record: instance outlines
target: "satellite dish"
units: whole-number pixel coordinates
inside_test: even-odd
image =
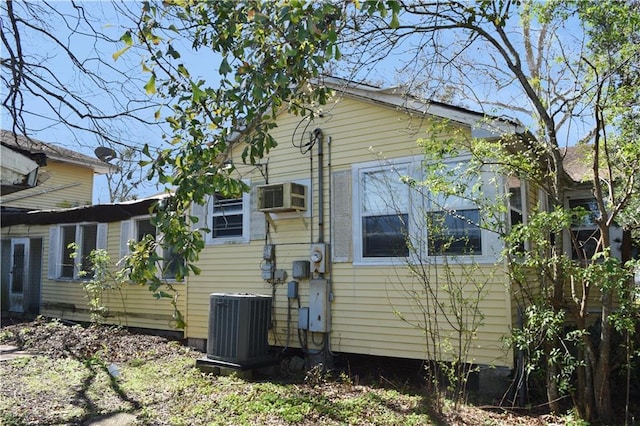
[[[107,162],[107,163],[116,158],[117,158],[116,151],[108,147],[99,147],[94,150],[96,157],[102,161]]]

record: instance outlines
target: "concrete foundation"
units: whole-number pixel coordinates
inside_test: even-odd
[[[196,360],[196,367],[204,372],[219,375],[230,375],[234,374],[239,377],[248,380],[252,378],[254,373],[262,375],[273,375],[277,373],[280,360],[276,358],[264,358],[241,364],[212,359],[205,357]]]
[[[187,345],[201,352],[206,352],[206,347],[207,341],[206,339],[198,338],[188,338],[187,341]]]

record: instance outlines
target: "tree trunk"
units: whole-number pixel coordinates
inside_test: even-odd
[[[554,194],[554,207],[563,205],[565,197],[564,194],[564,175],[563,160],[559,150],[556,137],[551,129],[551,134],[553,161],[552,169],[555,171],[553,178],[552,186]],[[552,284],[551,305],[554,315],[558,314],[564,304],[564,297],[565,275],[564,268],[560,262],[554,262],[552,274],[553,280]],[[547,373],[547,394],[550,411],[560,413],[560,392],[558,386],[558,366],[554,363],[549,363]],[[557,235],[555,239],[553,249],[556,255],[564,253],[565,249],[562,235]],[[553,349],[558,349],[560,344],[557,338],[547,343],[547,354],[550,354]],[[550,127],[552,123],[551,119],[546,126]]]
[[[558,375],[558,370],[556,364],[552,362],[548,362],[546,382],[547,382],[547,395],[548,403],[550,411],[557,414],[560,413],[560,407],[559,400],[560,396],[557,379]],[[549,357],[554,345],[552,343],[548,343],[546,350],[547,356]]]
[[[610,419],[612,414],[610,380],[610,358],[611,336],[611,326],[609,322],[609,316],[611,312],[611,294],[609,290],[602,290],[602,322],[599,346],[599,354],[594,373],[594,387],[595,407],[598,419],[602,420],[606,420]]]
[[[594,413],[594,375],[593,373],[596,367],[596,361],[589,335],[584,335],[583,338],[584,350],[583,348],[584,356],[584,360],[585,364],[583,368],[584,369],[585,377],[584,388],[580,388],[584,396],[582,401],[582,411],[581,415],[583,419],[590,421],[593,419]]]
[[[612,329],[609,318],[612,311],[613,304],[612,291],[605,283],[591,283],[594,284],[600,284],[601,292],[601,324],[600,339],[598,349],[598,357],[594,370],[594,389],[595,409],[598,420],[609,420],[612,414],[610,380],[610,376],[611,372],[610,363],[611,339]],[[610,230],[607,222],[601,218],[598,224],[601,234],[601,243],[603,248],[610,248]],[[604,218],[604,210],[601,210],[602,216]],[[597,174],[597,166],[593,169]],[[596,194],[601,194],[601,191],[596,191]],[[599,200],[602,205],[603,201]]]

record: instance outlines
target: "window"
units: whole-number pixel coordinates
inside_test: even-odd
[[[438,193],[430,194],[427,206],[426,220],[428,251],[428,256],[457,255],[471,255],[478,256],[483,254],[482,245],[482,231],[479,226],[480,220],[480,211],[471,200],[473,196],[471,188],[476,186],[475,178],[465,177],[469,181],[465,181],[461,172],[460,179],[455,181],[457,194],[461,194],[461,196]],[[465,167],[465,163],[452,163],[447,163],[441,173],[448,180],[456,179],[458,171]]]
[[[244,235],[243,228],[243,198],[226,198],[219,195],[213,196],[212,223],[212,239],[241,237]]]
[[[162,255],[163,260],[162,265],[162,278],[170,280],[175,279],[179,268],[184,262],[181,256],[172,248],[162,248]],[[142,219],[138,219],[134,221],[134,233],[136,242],[142,241],[147,235],[153,236],[154,240],[157,236],[157,230],[156,226],[152,224],[150,218],[146,218]]]
[[[197,226],[209,229],[209,231],[206,235],[206,242],[210,244],[221,244],[228,243],[249,242],[250,236],[249,230],[251,218],[250,205],[250,193],[247,192],[238,197],[227,197],[217,194],[211,197],[205,206],[198,206],[198,213],[193,213],[200,218]],[[259,218],[264,219],[262,213]]]
[[[364,163],[352,168],[351,182],[353,190],[352,219],[353,238],[352,242],[354,262],[373,265],[405,261],[422,261],[428,255],[435,261],[440,261],[435,256],[450,255],[474,256],[473,260],[491,262],[503,247],[498,236],[484,231],[481,227],[482,215],[478,207],[473,201],[476,191],[484,191],[483,197],[493,197],[496,189],[489,185],[480,187],[478,179],[487,180],[495,176],[490,171],[484,172],[481,178],[473,177],[467,182],[457,178],[460,168],[467,167],[465,162],[448,162],[442,172],[449,175],[442,178],[456,178],[457,189],[465,195],[458,196],[429,194],[427,187],[414,188],[401,179],[407,176],[421,180],[424,158],[415,156],[395,160],[395,164],[382,166],[377,162]],[[466,262],[469,258],[460,260]]]
[[[584,261],[592,259],[599,249],[600,241],[600,232],[597,226],[596,220],[599,214],[597,205],[594,198],[584,198],[582,199],[575,199],[569,200],[569,209],[583,209],[583,215],[576,215],[571,228],[571,235],[572,259],[577,260]]]
[[[54,226],[50,228],[49,265],[49,279],[75,279],[88,278],[85,274],[90,272],[93,265],[89,256],[94,249],[106,248],[106,224],[87,223],[89,224],[78,224]],[[75,259],[71,258],[74,249],[68,246],[75,243],[78,251]]]
[[[360,221],[362,258],[382,258],[405,257],[409,255],[409,249],[407,245],[409,210],[409,187],[401,181],[400,177],[408,174],[408,164],[392,167],[360,170],[359,175],[360,200],[358,204],[360,209],[359,214]]]
[[[146,235],[151,235],[155,240],[156,234],[156,226],[151,224],[150,219],[141,219],[135,221],[136,227],[136,236],[135,241],[138,242],[142,241]]]
[[[513,176],[507,177],[507,188],[509,196],[508,204],[509,206],[509,226],[512,228],[517,225],[521,225],[526,223],[526,187],[523,181],[517,177]],[[524,252],[529,246],[529,244],[524,242],[520,242],[517,248],[518,254],[524,254]]]
[[[79,278],[90,278],[86,275],[91,271],[92,265],[90,257],[91,252],[97,248],[97,224],[87,224],[85,225],[80,225],[62,226],[62,253],[63,253],[61,278],[66,278],[70,279]],[[75,259],[70,257],[75,250],[69,246],[75,242],[77,245],[78,256]]]
[[[428,213],[427,218],[428,227],[427,231],[428,245],[428,252],[430,256],[445,255],[478,255],[482,253],[482,245],[481,230],[478,225],[480,217],[479,209],[466,209],[468,210],[438,211]]]
[[[516,177],[509,177],[508,180],[509,204],[510,216],[510,226],[512,227],[516,225],[523,224],[524,215],[523,194],[522,181]]]
[[[76,226],[62,226],[62,271],[60,275],[61,278],[67,278],[71,279],[74,278],[75,272],[75,260],[71,256],[74,250],[70,245],[76,242]]]

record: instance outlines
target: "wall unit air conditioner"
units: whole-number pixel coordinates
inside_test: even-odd
[[[207,358],[219,361],[242,365],[262,360],[269,357],[268,331],[270,327],[272,300],[270,296],[250,294],[236,294],[212,293],[210,299],[209,324],[207,346]]]
[[[302,211],[306,211],[306,186],[304,185],[292,182],[285,182],[276,184],[262,185],[257,187],[258,197],[258,210],[264,212],[275,212]]]

